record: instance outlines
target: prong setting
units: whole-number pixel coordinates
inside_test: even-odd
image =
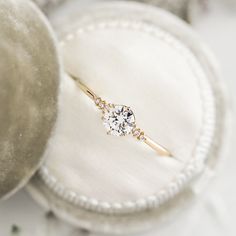
[[[97,107],[102,110],[103,115],[102,117],[103,123],[107,131],[107,135],[124,136],[131,133],[133,136],[139,140],[144,141],[146,140],[144,133],[141,129],[136,127],[135,118],[133,112],[129,106],[121,105],[117,105],[109,103],[108,103],[104,100],[103,100],[99,97],[94,99],[94,101]]]
[[[103,123],[107,131],[111,134],[117,136],[124,136],[130,134],[135,126],[135,117],[132,110],[128,107],[124,105],[117,105],[111,104],[108,110],[104,110],[103,119]]]

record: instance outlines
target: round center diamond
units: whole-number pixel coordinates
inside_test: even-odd
[[[109,134],[115,135],[118,136],[123,136],[131,133],[132,130],[135,126],[135,117],[132,110],[129,107],[121,105],[116,105],[113,107],[108,109],[110,110],[106,111],[103,117],[104,122],[103,122],[105,127]]]

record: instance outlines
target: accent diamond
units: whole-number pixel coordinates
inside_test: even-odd
[[[120,136],[124,136],[131,133],[131,132],[135,126],[135,117],[132,110],[128,107],[123,105],[114,105],[114,107],[108,109],[110,110],[106,111],[105,112],[103,118],[104,122],[103,122],[106,129],[108,133],[113,135]]]

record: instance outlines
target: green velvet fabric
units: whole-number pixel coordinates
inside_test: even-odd
[[[0,105],[0,199],[5,198],[13,193],[25,184],[37,169],[41,161],[48,140],[52,131],[56,116],[58,88],[60,73],[60,66],[54,38],[46,20],[39,10],[29,1],[16,0],[0,0]]]

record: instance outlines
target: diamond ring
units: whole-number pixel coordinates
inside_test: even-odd
[[[172,157],[171,153],[165,148],[159,144],[155,142],[149,137],[144,133],[145,132],[138,127],[137,128],[135,116],[131,108],[125,105],[119,105],[108,103],[100,97],[96,95],[93,91],[84,84],[76,77],[70,74],[70,77],[75,80],[83,92],[93,100],[95,104],[102,112],[102,117],[103,123],[107,131],[107,134],[118,136],[125,136],[130,134],[137,139],[145,143],[150,147],[156,151],[159,155],[164,156]]]

